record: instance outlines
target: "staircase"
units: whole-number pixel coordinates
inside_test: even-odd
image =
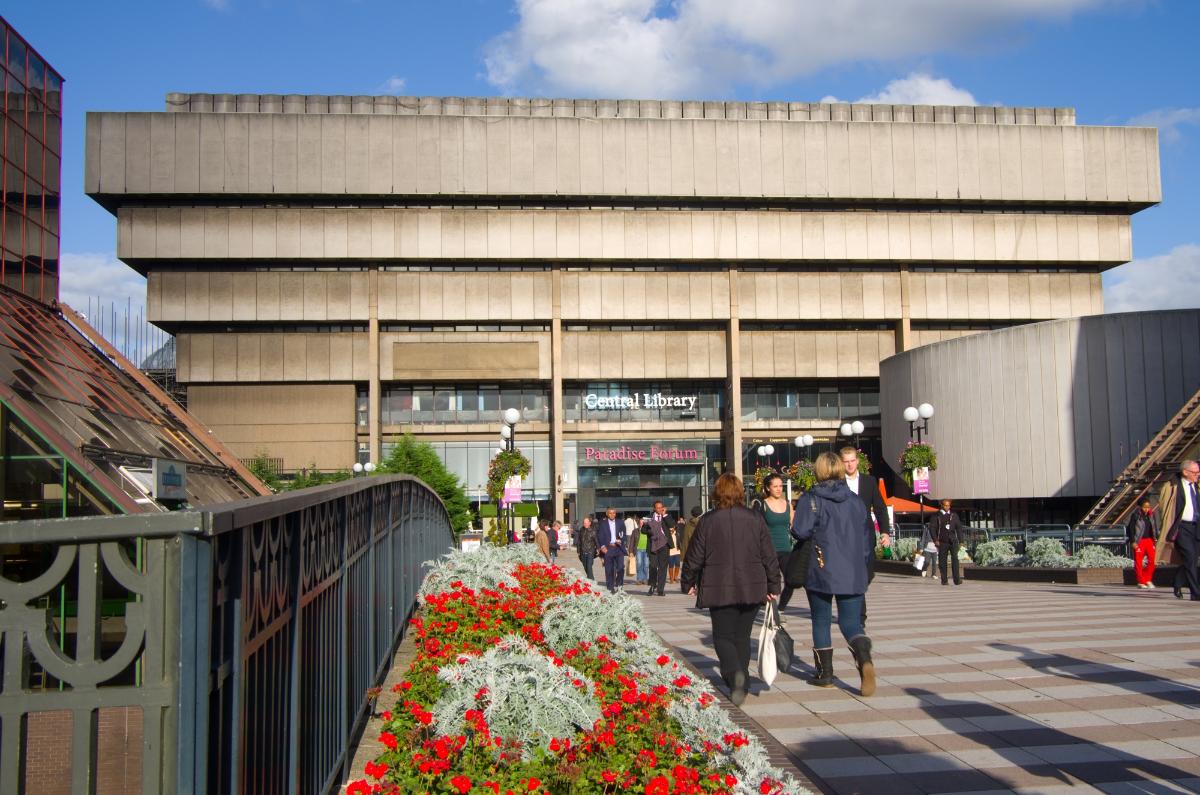
[[[1200,442],[1200,391],[1198,391],[1139,453],[1116,478],[1108,490],[1087,513],[1080,523],[1085,525],[1118,524],[1146,495],[1151,493],[1164,479],[1176,472],[1179,464]]]

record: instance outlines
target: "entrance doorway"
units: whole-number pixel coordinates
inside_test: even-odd
[[[656,500],[663,502],[668,515],[673,518],[681,514],[683,502],[683,489],[629,489],[596,489],[594,499],[596,519],[609,507],[615,508],[620,519],[631,517],[638,521],[653,513],[653,505]]]

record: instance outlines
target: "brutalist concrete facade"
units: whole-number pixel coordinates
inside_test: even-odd
[[[535,453],[533,489],[560,513],[629,497],[632,511],[657,488],[686,510],[719,470],[755,467],[757,444],[775,441],[775,463],[797,454],[787,440],[804,432],[831,443],[842,420],[863,419],[877,450],[879,361],[908,348],[1002,326],[1102,312],[1100,272],[1131,259],[1130,215],[1161,200],[1157,139],[1154,129],[1076,126],[1072,109],[705,102],[172,94],[163,113],[93,113],[88,116],[86,188],[117,217],[119,257],[149,277],[149,319],[178,335],[179,380],[188,385],[190,407],[243,456],[264,449],[290,469],[379,459],[389,439],[406,430],[435,442],[474,491],[496,440],[495,410],[515,400],[526,413],[517,437]],[[597,459],[587,451],[652,447],[702,455],[693,472]],[[695,411],[590,408],[634,394],[697,396]]]

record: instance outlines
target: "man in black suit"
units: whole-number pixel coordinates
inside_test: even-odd
[[[1197,482],[1200,478],[1200,463],[1191,459],[1181,462],[1178,478],[1170,478],[1160,490],[1159,507],[1161,513],[1162,531],[1159,541],[1159,559],[1162,559],[1162,543],[1172,542],[1183,560],[1176,573],[1172,590],[1176,598],[1183,598],[1182,586],[1186,583],[1189,589],[1191,601],[1200,601],[1200,577],[1197,572],[1197,564],[1200,557],[1200,494],[1197,490]]]
[[[664,504],[660,501],[654,501],[654,514],[647,518],[640,527],[638,533],[647,533],[649,538],[647,549],[649,560],[649,573],[648,577],[649,589],[648,595],[665,596],[665,585],[667,573],[668,555],[667,531],[671,525],[669,518],[666,514]]]
[[[873,514],[881,533],[890,533],[890,520],[886,505],[879,487],[878,479],[864,472],[858,470],[859,461],[857,447],[847,445],[838,452],[846,472],[845,480],[850,490],[857,494],[869,512]],[[867,619],[865,593],[864,593],[862,619],[864,627]],[[869,576],[872,580],[874,575],[873,566],[874,556],[872,556]]]
[[[610,592],[615,592],[619,587],[623,587],[625,550],[625,541],[626,537],[624,523],[618,520],[616,509],[609,507],[604,518],[600,520],[596,528],[598,548],[604,559],[605,576],[606,586]]]
[[[960,573],[959,550],[963,537],[963,528],[957,515],[952,512],[952,501],[944,498],[941,502],[941,510],[930,519],[927,528],[938,549],[938,564],[942,585],[948,585],[947,572],[947,556],[952,566],[954,585],[961,585],[962,581]]]

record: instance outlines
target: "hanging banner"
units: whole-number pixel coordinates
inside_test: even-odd
[[[516,503],[520,503],[522,498],[521,479],[519,475],[513,475],[507,480],[503,491],[502,506],[505,506]]]
[[[927,467],[917,467],[912,470],[913,482],[913,486],[912,490],[914,495],[925,494],[930,493],[930,469]]]

